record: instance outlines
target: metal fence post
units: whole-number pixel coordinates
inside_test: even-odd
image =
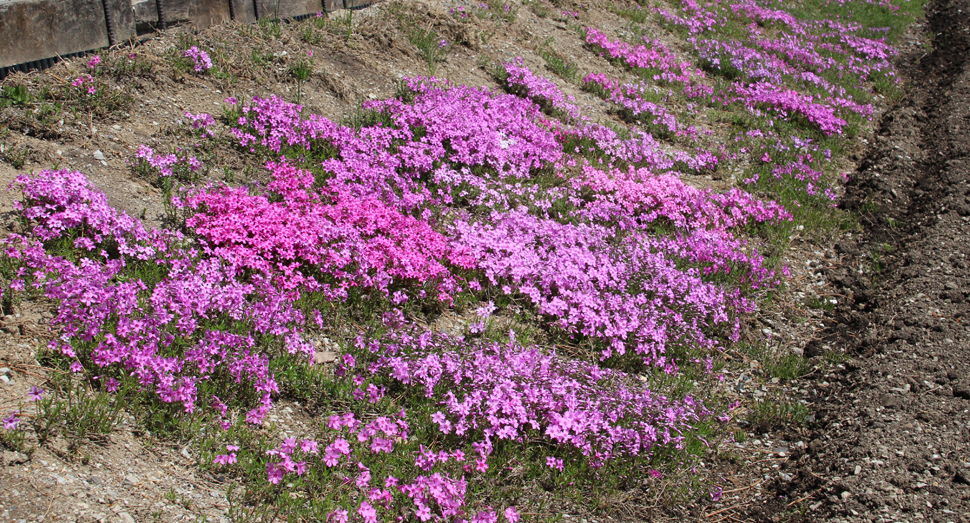
[[[164,13],[164,0],[156,0],[156,4],[158,13],[158,20],[161,30],[163,31],[167,30],[167,25]]]

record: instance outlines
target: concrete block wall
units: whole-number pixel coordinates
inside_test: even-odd
[[[167,26],[182,23],[191,23],[200,28],[204,28],[231,20],[229,4],[229,0],[162,0],[162,11]],[[160,21],[157,0],[131,0],[135,19],[137,24],[151,24],[156,27],[160,27]],[[236,2],[241,5],[244,2]]]
[[[255,0],[258,10],[257,15],[259,19],[264,19],[289,18],[323,11],[323,2],[320,0]]]
[[[250,23],[266,18],[292,18],[348,8],[360,8],[381,0],[0,0],[0,80],[13,71],[48,67],[61,58],[85,53],[128,41],[142,29],[187,23],[203,28],[234,19],[241,22]],[[159,4],[164,15],[164,23],[159,14]]]
[[[0,3],[0,67],[4,67],[70,53],[100,48],[110,45],[102,1],[84,0],[9,0]],[[77,27],[85,27],[80,32]]]

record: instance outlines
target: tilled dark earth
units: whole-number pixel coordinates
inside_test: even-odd
[[[904,100],[887,113],[853,181],[849,183],[844,206],[862,214],[865,231],[860,243],[841,243],[836,246],[843,263],[828,275],[846,297],[830,319],[826,337],[809,346],[805,354],[819,353],[824,345],[841,346],[849,358],[840,370],[816,379],[816,387],[827,392],[817,400],[817,428],[800,462],[797,480],[786,486],[786,499],[807,499],[807,521],[907,521],[970,522],[970,328],[968,314],[970,247],[970,60],[970,0],[940,0],[929,5],[926,22],[933,35],[933,50],[908,64],[913,86]],[[784,515],[784,503],[758,514],[766,520]]]

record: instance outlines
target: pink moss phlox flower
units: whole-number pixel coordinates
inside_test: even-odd
[[[45,392],[42,388],[33,385],[28,393],[29,400],[33,402],[38,401],[42,398]]]
[[[713,94],[713,89],[702,82],[705,77],[704,72],[694,67],[690,61],[681,59],[657,39],[651,40],[644,38],[645,45],[634,45],[621,41],[613,41],[594,28],[587,28],[586,43],[601,50],[609,58],[620,61],[631,68],[654,71],[653,80],[663,83],[683,85],[685,94],[690,97],[709,96]]]
[[[647,455],[654,446],[674,443],[693,423],[712,414],[693,398],[676,401],[651,393],[641,382],[628,380],[625,374],[516,344],[491,344],[463,341],[443,335],[430,336],[420,347],[413,345],[417,332],[406,329],[387,333],[372,350],[380,357],[371,367],[374,372],[392,377],[403,368],[409,378],[402,383],[423,387],[427,396],[443,407],[434,417],[439,421],[447,419],[454,428],[450,433],[466,438],[471,437],[482,469],[493,447],[491,440],[533,441],[536,437],[577,450],[597,466],[623,455]],[[440,457],[423,448],[415,463],[424,470],[429,470]]]
[[[307,354],[313,349],[298,335],[305,319],[281,290],[257,274],[248,281],[237,281],[237,270],[217,259],[200,259],[198,250],[186,249],[179,234],[168,231],[146,231],[138,221],[110,207],[104,195],[89,185],[81,173],[62,171],[44,171],[40,174],[19,176],[13,184],[23,190],[24,200],[17,203],[18,210],[32,221],[29,236],[11,235],[6,240],[7,252],[35,274],[46,297],[60,303],[53,323],[63,330],[62,338],[51,342],[51,349],[70,355],[74,353],[68,340],[88,341],[102,339],[86,357],[95,367],[120,366],[137,379],[141,385],[155,391],[163,402],[180,402],[188,413],[193,411],[196,398],[196,382],[218,372],[254,388],[262,397],[262,404],[247,416],[248,421],[258,423],[272,404],[270,394],[278,388],[268,369],[269,357],[254,350],[253,337],[205,329],[201,320],[219,315],[246,323],[253,331],[280,338],[290,352]],[[165,277],[149,287],[142,281],[115,278],[127,263],[147,262],[166,267]],[[87,253],[75,262],[47,253],[41,242],[69,236],[85,242]],[[176,334],[188,341],[181,359],[158,354],[158,346],[170,344]],[[103,332],[108,321],[118,321],[112,332]],[[115,391],[117,382],[109,378],[105,388]],[[84,370],[80,361],[74,360],[72,370]]]
[[[364,523],[377,523],[377,513],[373,506],[366,501],[361,501],[358,509],[358,513],[361,517]]]
[[[504,512],[505,520],[509,523],[518,523],[520,517],[514,506],[508,506]]]
[[[181,52],[182,57],[192,58],[195,72],[200,72],[207,71],[213,67],[212,62],[207,53],[196,46],[192,46],[188,49]]]
[[[208,242],[212,253],[235,265],[263,272],[278,282],[283,289],[303,288],[322,291],[333,298],[345,297],[349,289],[360,287],[388,294],[391,286],[402,281],[434,285],[443,300],[450,300],[448,293],[457,286],[448,268],[449,263],[470,268],[472,261],[462,251],[452,248],[446,238],[432,229],[424,222],[401,213],[374,199],[356,197],[337,191],[314,191],[312,176],[288,165],[271,163],[274,180],[267,189],[282,196],[282,201],[271,201],[268,196],[250,194],[246,188],[219,187],[191,195],[186,202],[188,208],[197,211],[185,223]]]
[[[562,459],[550,456],[546,458],[546,465],[552,468],[561,472],[564,470],[564,463]]]
[[[8,416],[2,419],[4,429],[9,430],[17,430],[20,420],[19,415],[19,411],[16,410],[11,412]]]
[[[498,523],[498,516],[496,512],[489,508],[484,510],[477,512],[475,516],[471,519],[471,523]]]
[[[229,465],[237,462],[236,452],[231,452],[226,455],[217,455],[213,460],[213,464]]]
[[[300,448],[302,452],[310,454],[316,454],[319,452],[318,447],[318,442],[312,439],[305,439],[300,442]]]

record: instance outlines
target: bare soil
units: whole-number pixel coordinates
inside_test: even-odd
[[[844,522],[932,521],[941,523],[970,521],[970,327],[967,322],[970,275],[970,15],[970,2],[963,0],[930,2],[926,24],[933,37],[931,52],[909,55],[901,65],[912,82],[905,98],[887,112],[847,188],[842,207],[862,214],[864,229],[861,238],[840,241],[835,246],[840,262],[824,272],[843,298],[825,322],[826,329],[806,347],[806,356],[819,356],[825,346],[838,346],[850,359],[829,372],[810,377],[816,390],[816,424],[807,448],[797,454],[796,478],[789,484],[776,484],[779,496],[748,512],[753,519],[777,521],[788,512],[788,500],[803,498],[808,504],[802,520]]]

